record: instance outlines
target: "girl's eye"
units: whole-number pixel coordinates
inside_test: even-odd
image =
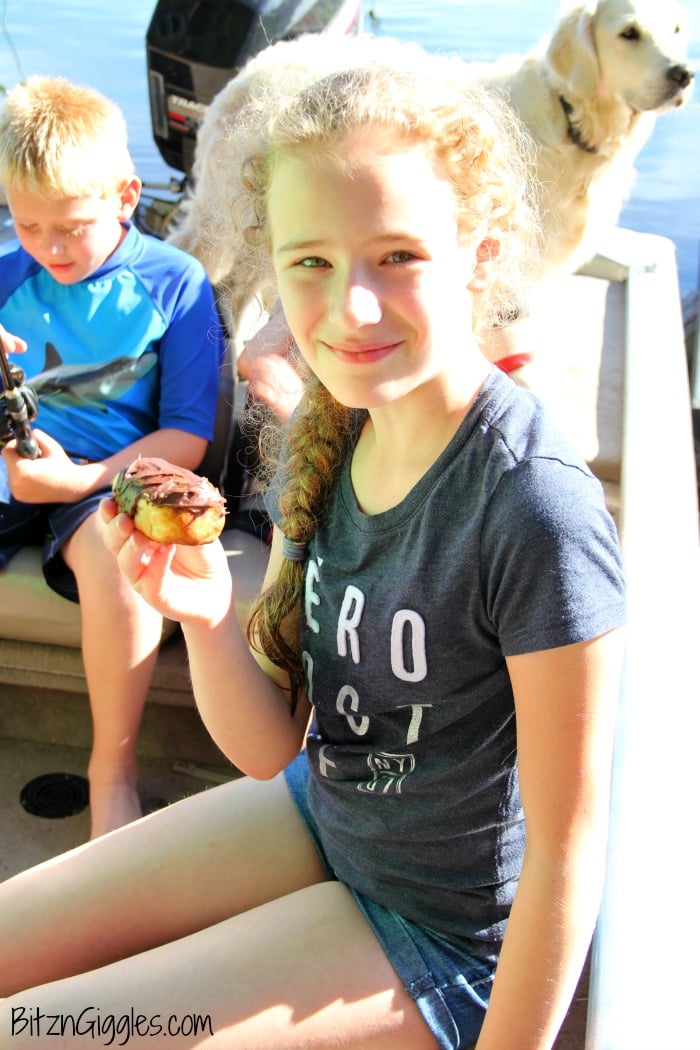
[[[79,237],[83,234],[86,226],[82,225],[77,227],[64,231],[67,236],[74,237]]]
[[[304,268],[321,268],[329,265],[326,260],[320,257],[306,257],[297,264]]]
[[[407,250],[397,250],[386,256],[386,261],[390,263],[402,263],[411,261],[416,258],[415,254]]]

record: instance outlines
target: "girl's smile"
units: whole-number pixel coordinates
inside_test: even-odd
[[[336,345],[327,345],[328,349],[340,360],[352,365],[370,364],[380,360],[397,349],[400,343],[390,343],[366,346],[362,345],[344,347]]]

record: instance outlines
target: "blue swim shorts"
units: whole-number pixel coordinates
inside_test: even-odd
[[[477,1040],[484,1018],[493,981],[493,970],[444,937],[405,918],[348,887],[404,985],[406,991],[413,999],[441,1050],[469,1050]],[[336,878],[323,849],[318,828],[309,808],[307,798],[308,768],[306,756],[303,752],[285,771],[286,781],[292,797],[331,878]]]
[[[64,544],[86,518],[97,511],[100,501],[111,495],[111,488],[104,488],[74,503],[45,504],[27,504],[12,500],[0,503],[0,568],[23,546],[43,546],[43,570],[46,581],[53,590],[71,601],[78,602],[78,591],[74,575],[63,559],[60,552]]]

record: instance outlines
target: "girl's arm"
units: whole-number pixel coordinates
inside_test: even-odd
[[[154,544],[134,528],[132,518],[116,512],[116,505],[110,499],[101,505],[102,518],[106,521],[105,542],[118,559],[121,571],[139,594],[163,615],[181,623],[187,645],[194,696],[205,725],[222,751],[243,772],[259,779],[271,778],[284,768],[300,750],[309,718],[310,706],[302,695],[292,716],[285,676],[264,657],[252,653],[236,618],[232,582],[224,549],[218,541],[199,547]],[[264,586],[275,578],[281,562],[281,539],[276,530]]]
[[[261,653],[251,650],[239,627],[232,600],[227,614],[218,625],[195,621],[182,624],[187,643],[194,694],[204,722],[217,744],[241,771],[259,779],[266,779],[275,775],[291,761],[301,749],[310,717],[310,706],[305,696],[299,696],[293,716],[290,709],[290,690],[287,676]],[[263,590],[272,584],[277,577],[281,563],[282,532],[275,528]],[[222,699],[222,682],[231,683],[231,695],[235,704]]]
[[[507,661],[515,697],[521,794],[526,822],[526,847],[522,871],[506,932],[490,1003],[476,1050],[550,1050],[576,988],[598,914],[605,868],[611,763],[623,651],[623,634],[619,629],[591,641],[511,658]]]

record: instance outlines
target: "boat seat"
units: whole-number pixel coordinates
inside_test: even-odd
[[[81,644],[80,606],[56,593],[45,582],[42,570],[40,547],[26,547],[17,553],[0,573],[0,664],[2,664],[2,641],[9,639],[29,643],[79,648]],[[227,554],[235,588],[236,611],[241,622],[245,622],[250,604],[257,594],[266,565],[268,546],[255,536],[238,529],[229,529],[222,534],[221,539]],[[164,639],[174,633],[176,625],[169,621],[164,628]]]
[[[38,548],[24,548],[0,574],[0,682],[7,685],[74,693],[87,693],[80,644],[80,617],[78,605],[56,594],[45,583],[41,569],[41,556]],[[259,591],[267,564],[268,548],[257,536],[237,529],[225,531],[222,537],[234,583],[236,610],[241,623],[245,622],[250,604]],[[168,623],[149,695],[150,701],[177,706],[193,705],[184,642],[176,624]]]
[[[516,374],[519,380],[541,398],[556,425],[566,435],[606,487],[613,488],[620,482],[622,455],[622,409],[624,384],[623,351],[625,332],[624,285],[608,276],[601,261],[590,265],[590,272],[553,279],[533,291],[527,317],[500,332],[500,343],[507,355],[525,353],[532,354],[532,362]]]

